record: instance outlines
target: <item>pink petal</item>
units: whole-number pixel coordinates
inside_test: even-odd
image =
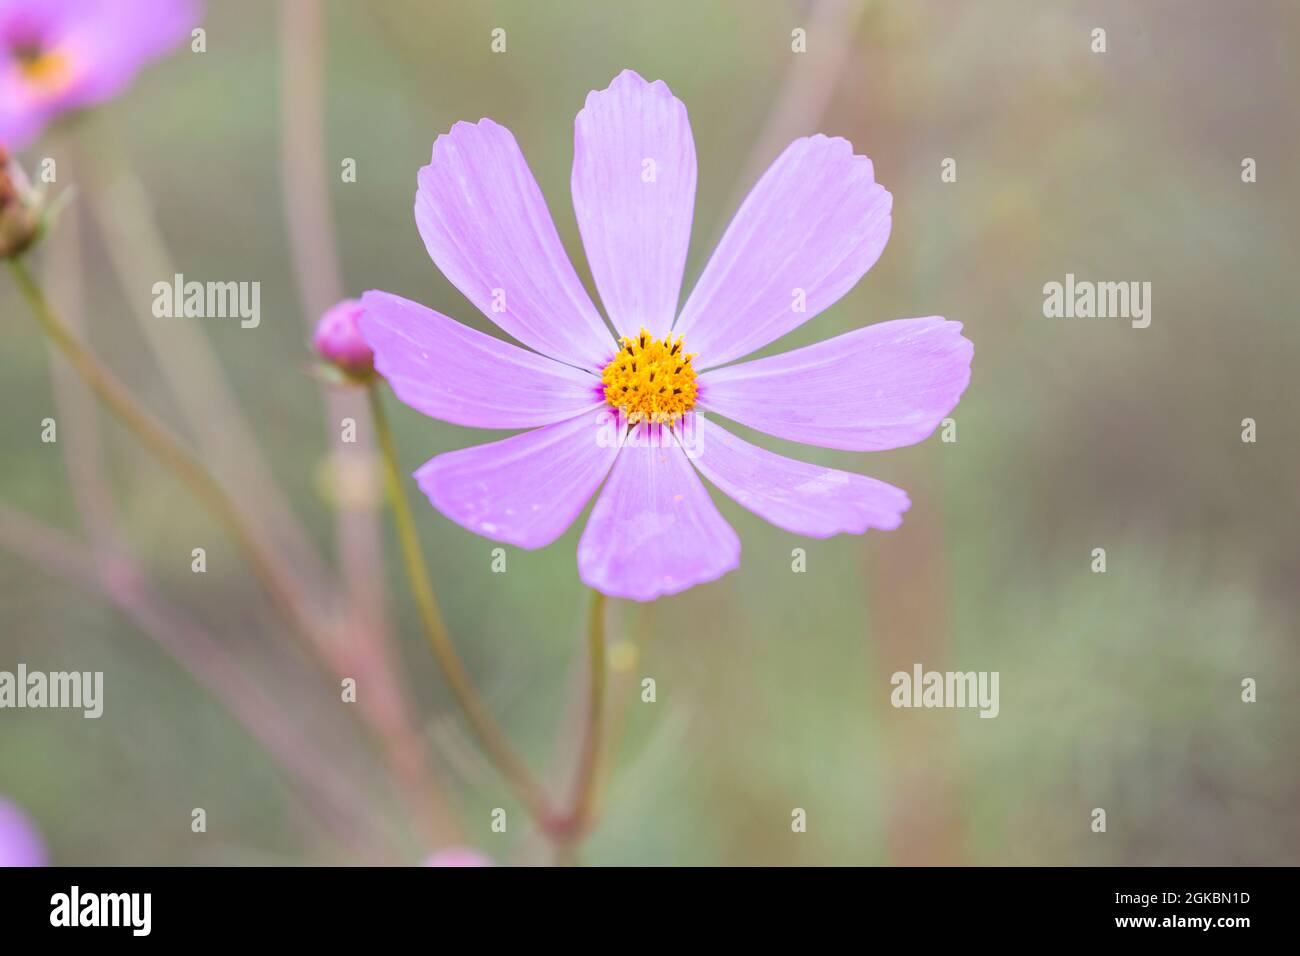
[[[722,517],[682,450],[667,430],[639,425],[633,430],[632,443],[624,448],[591,514],[578,546],[578,566],[582,582],[610,596],[647,601],[716,579],[739,565],[740,544],[735,532]]]
[[[15,151],[25,148],[40,132],[49,119],[51,112],[45,105],[33,101],[11,76],[0,75],[0,144],[4,144],[6,148]]]
[[[188,0],[97,0],[89,3],[63,4],[62,21],[51,39],[64,49],[74,65],[82,67],[77,81],[67,95],[67,105],[79,106],[101,101],[122,91],[146,63],[167,53],[190,39],[192,28],[199,23],[203,13],[202,4]]]
[[[583,414],[568,421],[547,426],[492,443],[462,449],[432,458],[415,473],[416,480],[433,505],[451,520],[480,535],[526,549],[540,548],[556,540],[572,523],[610,469],[618,450],[615,442],[602,441],[603,414]]]
[[[375,365],[403,402],[430,416],[456,424],[485,428],[524,428],[561,421],[604,403],[595,376],[478,332],[422,305],[389,293],[370,291],[363,295],[364,313],[358,322],[363,336],[375,353]]]
[[[955,406],[969,381],[973,344],[960,334],[961,323],[931,317],[890,321],[871,325],[811,346],[709,372],[700,376],[700,404],[709,410],[770,434],[811,445],[860,451],[873,451],[902,447],[925,439]]]
[[[854,154],[847,140],[817,135],[793,141],[755,185],[733,219],[685,305],[674,331],[684,334],[687,350],[699,354],[698,368],[714,367],[748,354],[782,336],[830,306],[851,289],[880,256],[890,233],[892,196],[875,182],[871,160]]]
[[[911,502],[904,491],[877,479],[785,458],[744,441],[712,422],[697,415],[699,454],[693,460],[697,469],[718,488],[746,508],[780,528],[796,534],[820,539],[841,533],[861,534],[870,528],[889,530],[898,527]]]
[[[693,138],[685,107],[661,80],[650,84],[633,71],[624,70],[605,91],[591,92],[575,122],[575,152],[572,176],[573,204],[593,276],[608,315],[621,335],[635,336],[643,326],[658,337],[668,334],[676,314],[691,228],[696,182],[696,159]]]
[[[485,118],[477,124],[458,123],[434,142],[431,162],[419,171],[415,212],[417,225],[432,259],[445,276],[490,319],[526,346],[573,365],[595,369],[608,362],[616,347],[609,331],[581,284],[563,248],[541,192],[511,132]]]
[[[42,867],[48,865],[49,859],[47,850],[40,834],[31,820],[16,804],[0,795],[0,868],[11,867]]]

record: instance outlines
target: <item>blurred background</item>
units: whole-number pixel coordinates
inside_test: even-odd
[[[340,574],[361,610],[343,624],[338,655],[359,679],[355,706],[294,645],[221,529],[52,363],[11,281],[0,281],[7,344],[0,357],[0,670],[103,670],[106,711],[98,721],[67,711],[0,711],[0,792],[34,819],[56,864],[415,863],[440,846],[473,845],[500,863],[550,863],[551,853],[471,741],[421,640],[388,522],[378,555],[368,551],[380,486],[365,449],[337,458],[339,418],[362,407],[310,376],[309,324],[334,297],[384,288],[499,335],[430,264],[412,219],[415,178],[437,133],[488,115],[516,133],[582,279],[592,288],[568,195],[574,113],[625,66],[667,82],[691,113],[700,170],[686,293],[749,186],[791,138],[819,131],[849,138],[894,196],[893,236],[877,266],[837,305],[765,351],[786,351],[881,319],[936,314],[962,321],[976,348],[972,383],[954,415],[957,439],[866,456],[806,448],[736,430],[783,454],[870,474],[908,489],[914,504],[899,531],[807,541],[773,528],[714,493],[743,542],[742,567],[717,582],[647,606],[612,602],[611,772],[582,862],[597,864],[1298,864],[1300,560],[1300,330],[1295,303],[1300,10],[1290,2],[791,2],[409,2],[281,4],[220,0],[205,14],[207,52],[180,51],[146,69],[123,97],[50,130],[20,156],[29,169],[52,156],[72,204],[36,260],[57,305],[158,415],[197,444],[251,508],[278,509],[268,476],[305,532],[280,536],[295,565],[325,582]],[[492,543],[460,529],[417,498],[416,517],[453,638],[511,739],[559,796],[565,793],[582,715],[586,593],[576,577],[575,546],[586,516],[547,550],[507,550],[507,573],[492,573]],[[260,281],[262,322],[153,319],[148,288],[176,271],[193,280]],[[924,668],[1000,672],[1000,715],[890,708],[890,674]],[[1152,283],[1151,327],[1116,319],[1044,319],[1043,284],[1065,278]],[[390,402],[404,465],[496,436],[442,424]],[[237,411],[266,459],[265,473],[247,464]],[[40,442],[43,418],[58,418],[59,442]],[[807,572],[791,573],[792,548],[806,549]],[[206,575],[189,567],[196,546],[207,548]],[[807,30],[807,53],[791,53],[793,29]],[[1258,702],[1242,702],[1242,679],[1258,681]],[[807,833],[791,832],[792,809],[807,811]],[[1106,809],[1107,833],[1091,832],[1093,808]],[[1243,158],[1257,161],[1258,182],[1242,182]],[[1106,548],[1107,573],[1093,573],[1093,548]],[[1106,53],[1091,52],[1093,28],[1106,29]],[[206,833],[191,832],[192,809],[206,810]],[[1257,442],[1241,441],[1243,418],[1257,421]],[[508,811],[506,833],[490,829],[496,807]],[[641,702],[643,678],[656,680],[656,702]],[[506,53],[491,52],[493,29],[505,29]],[[363,707],[369,733],[343,711]]]

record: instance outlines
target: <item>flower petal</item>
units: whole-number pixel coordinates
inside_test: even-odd
[[[431,162],[419,171],[414,215],[431,258],[448,279],[488,317],[516,339],[535,350],[574,365],[598,370],[617,349],[608,329],[579,280],[559,238],[541,192],[511,132],[485,118],[477,124],[458,123],[434,142]]]
[[[599,381],[595,376],[481,333],[417,303],[389,293],[370,291],[363,295],[364,313],[358,322],[363,336],[375,353],[375,365],[404,403],[430,416],[456,424],[485,428],[525,428],[562,421],[603,403]]]
[[[699,454],[692,460],[698,470],[719,489],[747,509],[787,532],[821,539],[842,533],[860,534],[871,528],[890,530],[898,527],[911,503],[905,491],[877,479],[790,459],[750,444],[703,417],[697,416]]]
[[[584,583],[610,596],[647,601],[714,580],[739,565],[740,539],[723,518],[669,430],[642,424],[633,429],[631,441],[622,451],[591,514],[578,546],[579,575]]]
[[[833,304],[851,289],[880,256],[890,233],[892,196],[875,181],[871,160],[855,155],[847,140],[818,135],[793,141],[762,176],[741,205],[687,301],[674,331],[683,334],[688,350],[699,354],[699,368],[709,368],[739,358],[781,337]]]
[[[553,424],[503,440],[450,452],[433,458],[415,473],[416,480],[433,505],[449,519],[482,536],[527,549],[540,548],[554,541],[571,525],[605,476],[618,452],[617,443],[601,441],[599,416],[583,414],[565,422]]]
[[[193,0],[114,0],[100,3],[64,4],[59,23],[49,37],[68,58],[76,80],[67,92],[67,105],[88,105],[117,94],[130,82],[142,66],[190,38],[191,30],[201,20],[202,6]]]
[[[669,333],[676,313],[692,223],[697,168],[693,138],[685,107],[660,79],[650,84],[632,70],[624,70],[605,91],[591,92],[575,121],[575,151],[571,185],[575,212],[592,273],[607,313],[620,335],[635,336],[643,326],[659,338]]]
[[[0,75],[0,140],[8,149],[20,150],[26,147],[40,132],[49,118],[49,110],[31,101],[22,86],[10,75]]]
[[[962,324],[928,316],[874,324],[807,347],[713,371],[700,376],[700,403],[707,409],[769,434],[812,445],[859,451],[877,451],[905,446],[925,439],[957,403],[969,381],[973,344],[960,334]]]

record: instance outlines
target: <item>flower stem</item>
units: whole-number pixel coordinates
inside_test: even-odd
[[[90,593],[98,593],[133,622],[142,635],[152,640],[225,708],[281,769],[304,805],[338,841],[367,863],[392,863],[397,846],[388,847],[389,836],[377,826],[355,778],[339,768],[336,752],[322,751],[299,732],[291,701],[284,700],[283,692],[270,696],[245,671],[224,644],[155,588],[133,556],[112,540],[95,548],[0,502],[0,547],[32,565]]]
[[[475,735],[491,759],[545,832],[549,829],[552,817],[549,802],[531,771],[518,755],[482,700],[468,672],[451,642],[432,589],[398,463],[396,448],[377,384],[373,381],[367,388],[387,488],[408,580],[420,616],[423,633],[446,680]]]
[[[154,280],[181,273],[171,256],[146,184],[141,180],[138,166],[125,151],[120,134],[101,114],[87,110],[76,115],[77,171],[85,180],[85,206],[102,235],[108,262],[117,277],[142,341],[153,357],[197,452],[245,516],[245,523],[257,532],[265,547],[276,547],[282,566],[291,571],[299,592],[310,597],[311,607],[326,609],[328,600],[339,595],[332,575],[272,473],[238,399],[201,325],[190,321],[158,322],[152,316]]]
[[[588,668],[588,682],[589,692],[585,731],[578,763],[568,823],[573,839],[582,835],[589,826],[594,814],[599,777],[601,751],[604,733],[604,706],[607,672],[604,616],[605,612],[605,595],[593,589],[589,613],[588,632],[589,661]]]
[[[292,574],[254,531],[240,508],[194,454],[161,423],[141,406],[116,376],[101,363],[53,311],[41,287],[22,259],[14,258],[9,263],[19,289],[49,339],[96,396],[168,468],[194,493],[233,537],[294,637],[304,646],[310,660],[329,683],[348,672],[348,662],[315,615]],[[455,826],[444,832],[441,818],[451,816],[431,781],[417,780],[418,767],[412,763],[414,734],[409,742],[396,736],[405,730],[379,721],[371,713],[361,712],[357,718],[367,734],[382,750],[400,786],[426,795],[410,799],[428,805],[431,793],[437,805],[431,821],[420,820],[431,836],[436,828],[439,839],[446,839]]]
[[[294,586],[247,525],[231,499],[194,456],[159,422],[142,407],[109,369],[103,365],[55,315],[41,287],[22,260],[15,258],[9,264],[18,287],[47,336],[91,390],[122,423],[199,498],[232,535],[251,563],[277,608],[310,647],[314,645],[311,622]]]

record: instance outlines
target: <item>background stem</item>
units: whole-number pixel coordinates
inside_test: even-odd
[[[431,586],[398,462],[395,444],[377,384],[372,382],[368,391],[375,430],[402,555],[413,597],[417,606],[424,634],[445,679],[474,733],[494,763],[541,826],[545,829],[552,823],[549,803],[535,777],[515,751],[483,702],[466,668],[451,643]]]
[[[293,585],[244,522],[231,500],[195,457],[170,435],[166,428],[141,407],[121,383],[55,316],[40,286],[21,259],[12,259],[9,264],[18,286],[34,315],[49,338],[87,385],[148,449],[179,477],[229,531],[251,562],[277,607],[295,628],[312,644],[310,620]]]
[[[142,181],[140,165],[124,148],[121,132],[92,110],[77,116],[77,169],[86,187],[81,193],[102,237],[104,252],[118,279],[141,337],[153,357],[175,402],[184,430],[242,513],[252,517],[247,528],[269,549],[285,555],[300,590],[311,596],[312,607],[325,608],[338,594],[332,575],[270,470],[243,409],[244,403],[226,376],[202,327],[194,322],[152,322],[153,287],[160,278],[171,278],[181,271],[171,256],[150,194],[154,184]]]
[[[319,666],[330,682],[347,672],[324,632],[317,630],[317,620],[296,588],[295,579],[285,571],[249,527],[237,506],[205,468],[169,431],[140,405],[110,370],[106,368],[54,314],[41,288],[23,261],[15,258],[9,262],[18,287],[47,336],[106,407],[136,435],[142,443],[194,493],[235,539],[294,635],[304,644],[311,660]],[[362,717],[361,722],[401,777],[403,756],[392,753],[392,742],[380,727]],[[437,831],[425,834],[439,843],[456,831],[439,792],[430,790],[430,798],[437,801]]]
[[[432,774],[418,716],[392,634],[381,521],[382,491],[373,440],[364,430],[351,441],[339,441],[341,422],[364,419],[366,399],[358,390],[321,384],[329,449],[336,557],[344,599],[349,673],[364,674],[369,692],[358,700],[385,747],[399,788],[426,840],[436,844],[453,827],[447,802]],[[330,194],[325,133],[325,21],[318,0],[287,0],[279,5],[281,125],[278,139],[282,210],[304,324],[309,334],[323,313],[346,296]]]
[[[605,595],[593,589],[588,622],[588,706],[583,741],[576,773],[571,807],[568,817],[568,827],[574,840],[586,831],[594,815],[604,729],[604,703],[607,673],[604,615],[605,611]]]
[[[311,737],[310,717],[286,702],[282,684],[271,694],[244,670],[224,645],[196,621],[196,615],[174,604],[152,584],[137,560],[113,541],[95,549],[0,502],[0,547],[23,560],[88,592],[100,594],[160,648],[232,715],[278,766],[293,785],[298,800],[333,838],[360,860],[371,864],[401,862],[399,836],[373,808],[357,786],[354,768],[341,764],[338,753],[318,748]]]

